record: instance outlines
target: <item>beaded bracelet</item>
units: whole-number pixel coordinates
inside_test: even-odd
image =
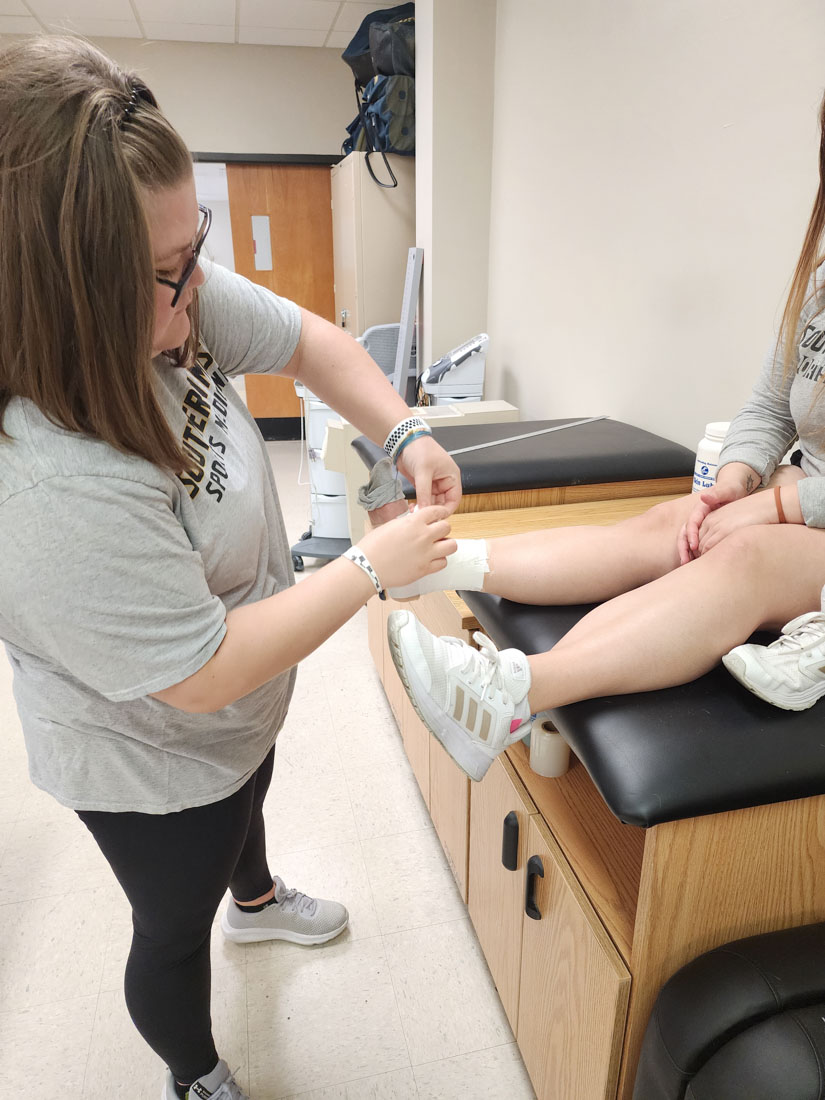
[[[389,434],[382,447],[394,462],[403,445],[412,440],[413,432],[417,435],[432,434],[431,429],[427,423],[419,417],[409,417],[399,423]]]
[[[343,556],[350,560],[365,572],[372,582],[380,596],[383,592],[383,587],[372,565],[359,547],[356,544],[344,552]]]

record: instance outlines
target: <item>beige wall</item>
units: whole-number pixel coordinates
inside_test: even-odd
[[[346,126],[357,112],[351,72],[335,49],[142,41],[109,38],[96,40],[98,45],[121,65],[139,70],[157,96],[161,106],[192,149],[203,152],[306,154],[338,155]]]
[[[825,81],[825,7],[812,0],[695,0],[691,4],[638,0],[498,0],[488,323],[491,340],[487,397],[509,399],[530,417],[608,414],[695,446],[706,421],[730,419],[743,399],[772,335],[816,189],[818,99]]]
[[[427,366],[463,341],[486,329],[492,150],[493,70],[495,51],[495,0],[416,0],[416,229],[418,246],[424,249],[422,303],[422,363]]]

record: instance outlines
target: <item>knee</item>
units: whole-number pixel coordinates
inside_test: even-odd
[[[640,516],[626,522],[637,524],[646,533],[657,536],[675,538],[682,526],[686,521],[691,502],[691,497],[681,497],[674,500],[664,502],[653,506]]]
[[[758,573],[768,562],[764,530],[761,526],[755,525],[742,528],[730,534],[708,552],[706,556],[711,559],[719,566],[727,569],[739,575],[746,576]]]

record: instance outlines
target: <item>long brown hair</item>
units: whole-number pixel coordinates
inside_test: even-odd
[[[816,272],[823,260],[822,249],[825,230],[825,97],[820,108],[819,185],[799,258],[795,269],[780,326],[776,357],[781,360],[783,382],[796,368],[796,346],[797,330],[802,312],[807,302],[822,289],[816,285]]]
[[[0,435],[3,415],[12,397],[29,398],[55,425],[89,435],[176,472],[185,467],[184,457],[157,400],[151,359],[155,311],[154,263],[140,189],[156,190],[178,186],[191,173],[191,158],[181,138],[161,114],[151,93],[137,76],[125,72],[85,40],[68,37],[32,38],[0,51]],[[197,304],[190,314],[193,332],[176,355],[182,365],[192,357],[197,341]],[[135,88],[139,95],[126,125],[120,126]]]

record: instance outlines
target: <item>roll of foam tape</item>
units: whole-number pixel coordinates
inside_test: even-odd
[[[549,720],[545,718],[537,718],[531,726],[529,763],[532,770],[538,774],[547,777],[559,777],[565,774],[569,768],[570,748]]]

